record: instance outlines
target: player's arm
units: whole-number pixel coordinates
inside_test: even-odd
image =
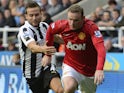
[[[33,41],[28,44],[27,45],[28,48],[34,53],[43,53],[47,55],[51,55],[55,53],[56,51],[55,47],[53,46],[47,46],[45,41],[44,45],[41,46],[37,45],[35,41]]]
[[[61,36],[62,35],[57,34],[55,35],[54,36],[54,42],[61,44],[64,44],[64,42]]]
[[[33,33],[32,33],[26,28],[24,29],[19,29],[21,30],[25,30],[23,31],[19,31],[22,32],[20,35],[21,40],[25,46],[29,49],[34,53],[41,53],[41,52],[46,54],[50,54],[48,55],[55,53],[56,51],[54,47],[52,46],[48,46],[50,47],[46,46],[46,42],[43,46],[38,45],[34,39],[33,37]]]
[[[103,69],[105,61],[106,53],[106,51],[104,45],[104,41],[102,35],[99,30],[97,26],[95,25],[94,24],[91,28],[93,32],[92,33],[91,35],[93,44],[94,44],[95,49],[96,47],[97,55],[97,64],[95,73],[94,78],[94,83],[97,84],[97,85],[102,83],[104,78],[104,73]]]
[[[62,43],[64,43],[63,40],[59,34],[62,30],[61,27],[62,29],[61,22],[62,21],[57,21],[53,23],[48,27],[46,35],[46,41],[48,41],[47,44],[49,46],[53,45],[53,42]],[[58,24],[59,24],[59,25],[58,26]]]
[[[94,25],[90,28],[94,31],[90,34],[92,35],[91,38],[92,36],[92,41],[96,50],[97,50],[97,65],[96,70],[103,70],[104,64],[105,63],[106,51],[105,49],[103,37],[100,31],[96,25]]]

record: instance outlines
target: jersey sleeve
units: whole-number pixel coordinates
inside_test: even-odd
[[[103,37],[100,31],[97,26],[98,25],[93,24],[90,28],[91,29],[90,32],[91,30],[90,36],[91,34],[92,41],[94,45],[97,52],[97,65],[96,69],[99,70],[103,70],[105,60],[106,54],[106,50],[105,50]]]
[[[55,34],[59,34],[62,30],[62,23],[59,19],[59,21],[57,21],[51,24],[50,25],[47,30],[46,37],[47,44],[48,46],[52,46],[53,45],[54,37]]]
[[[26,47],[30,42],[35,41],[33,37],[33,33],[31,33],[31,32],[28,28],[24,27],[23,27],[19,29],[20,33],[19,36],[20,34],[20,38],[25,45]]]

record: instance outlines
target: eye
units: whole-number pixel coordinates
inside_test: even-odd
[[[30,17],[33,17],[33,14],[29,14]]]
[[[35,14],[35,16],[39,16],[39,14]]]

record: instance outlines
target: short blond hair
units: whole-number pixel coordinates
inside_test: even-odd
[[[77,13],[81,13],[82,17],[84,15],[84,11],[82,7],[76,4],[74,4],[70,6],[68,10],[68,12]]]

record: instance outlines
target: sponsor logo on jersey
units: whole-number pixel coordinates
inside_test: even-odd
[[[81,32],[80,32],[78,36],[80,40],[84,40],[85,36],[86,37],[85,33]]]
[[[73,44],[72,42],[68,42],[66,46],[68,49],[75,50],[85,50],[86,48],[86,44],[85,43],[81,44]]]
[[[102,35],[100,31],[99,30],[94,32],[96,37],[102,37]]]

